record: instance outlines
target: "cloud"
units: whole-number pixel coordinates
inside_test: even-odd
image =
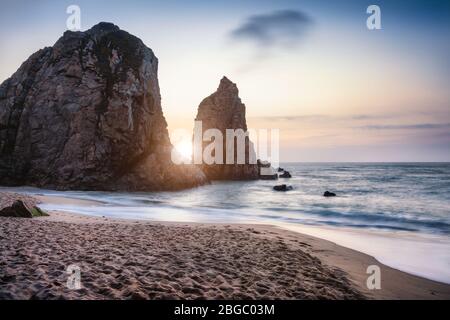
[[[301,115],[279,116],[268,116],[252,117],[255,119],[267,121],[327,121],[325,120],[334,121],[353,121],[351,120],[358,121],[370,120],[383,119],[389,119],[399,117],[399,115],[390,114],[376,115],[359,114],[351,115],[345,115],[341,116],[337,115],[317,114],[310,114],[306,115]]]
[[[269,116],[249,117],[249,118],[257,120],[268,121],[300,121],[321,120],[325,120],[331,118],[330,116],[326,115],[317,114],[313,114],[311,115],[302,115],[282,116]]]
[[[290,47],[296,46],[303,37],[307,29],[312,25],[313,21],[308,15],[300,11],[290,10],[284,10],[282,11],[275,11],[267,14],[255,15],[250,17],[237,28],[231,32],[231,38],[235,40],[248,42],[255,45],[265,47],[275,47],[279,46]]]
[[[422,124],[400,125],[369,125],[365,126],[357,127],[358,129],[377,130],[400,130],[421,129],[433,129],[450,128],[450,123],[422,123]]]
[[[374,115],[362,114],[358,114],[360,115],[355,115],[351,116],[351,119],[354,120],[366,120],[383,119],[389,119],[398,117],[401,115],[395,114],[380,114]]]

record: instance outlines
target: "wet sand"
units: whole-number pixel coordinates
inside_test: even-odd
[[[30,219],[18,218],[0,218],[0,299],[366,299],[450,299],[450,286],[411,275],[385,266],[369,256],[353,250],[338,246],[328,241],[266,225],[163,223],[94,217],[50,211],[50,216]],[[381,266],[382,290],[368,290],[366,286],[366,267],[375,264]],[[67,289],[67,269],[69,265],[77,265],[81,271],[81,290]],[[0,208],[16,196],[0,192]],[[38,197],[24,199],[39,202]]]

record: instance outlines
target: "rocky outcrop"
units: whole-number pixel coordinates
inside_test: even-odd
[[[30,218],[42,216],[48,216],[48,214],[46,213],[38,207],[36,206],[32,206],[28,204],[21,200],[16,200],[12,205],[4,208],[0,209],[0,217],[11,217]]]
[[[291,186],[285,185],[287,184],[283,184],[281,185],[277,185],[273,187],[273,190],[276,191],[288,191],[293,190],[293,187]]]
[[[284,171],[283,174],[279,175],[280,178],[291,178],[292,176],[289,171]]]
[[[160,92],[157,75],[158,61],[152,50],[146,47],[141,40],[109,23],[101,23],[85,32],[65,32],[53,47],[48,47],[33,54],[18,70],[14,75],[0,86],[0,185],[29,185],[62,189],[125,190],[169,190],[195,186],[206,182],[206,176],[195,166],[175,165],[171,162],[170,153],[172,148],[161,106]]]
[[[259,172],[259,179],[264,180],[277,180],[278,178],[278,173],[274,169],[271,164],[271,163],[267,161],[263,161],[259,159],[258,158],[257,163],[257,164]]]
[[[224,138],[226,137],[226,129],[241,129],[247,132],[247,125],[245,115],[245,106],[241,101],[238,94],[238,89],[235,83],[231,82],[228,78],[223,77],[216,92],[203,100],[198,107],[198,111],[195,121],[202,121],[202,131],[204,132],[209,129],[216,129],[220,130]],[[210,180],[245,180],[258,179],[259,173],[258,167],[255,161],[250,161],[250,157],[256,158],[252,142],[247,137],[245,143],[245,163],[238,165],[237,158],[236,146],[234,152],[234,158],[235,160],[233,164],[226,164],[226,159],[227,153],[225,139],[223,143],[223,164],[203,164],[200,166]],[[203,142],[203,149],[211,143],[212,142]]]

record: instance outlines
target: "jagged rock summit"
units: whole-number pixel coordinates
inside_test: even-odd
[[[240,99],[238,89],[235,83],[231,82],[225,75],[221,80],[217,91],[206,98],[199,105],[195,121],[202,121],[202,131],[204,132],[209,129],[213,128],[221,130],[224,139],[226,136],[226,129],[241,129],[247,132],[247,126],[245,114],[245,106]],[[226,144],[224,140],[223,144],[224,146],[223,155],[223,164],[202,164],[201,168],[210,180],[247,180],[258,179],[259,173],[257,163],[251,164],[250,157],[256,158],[252,142],[246,137],[245,148],[245,164],[237,164],[236,157],[237,149],[235,146],[234,156],[235,160],[234,164],[225,164],[226,160]],[[204,148],[211,142],[204,142],[203,147]]]
[[[35,53],[8,79],[0,87],[0,185],[30,185],[60,189],[103,190],[169,190],[196,186],[206,182],[206,176],[197,167],[173,165],[170,154],[172,148],[161,106],[161,99],[157,75],[158,61],[152,50],[145,46],[141,40],[110,23],[101,22],[86,32],[67,32],[51,47],[44,48]]]

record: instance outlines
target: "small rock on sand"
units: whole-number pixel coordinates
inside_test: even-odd
[[[35,206],[31,206],[29,205],[25,202],[21,200],[17,200],[10,206],[4,207],[4,208],[0,210],[0,216],[5,217],[13,217],[30,218],[40,216],[45,216],[49,215],[47,214],[39,208]]]

